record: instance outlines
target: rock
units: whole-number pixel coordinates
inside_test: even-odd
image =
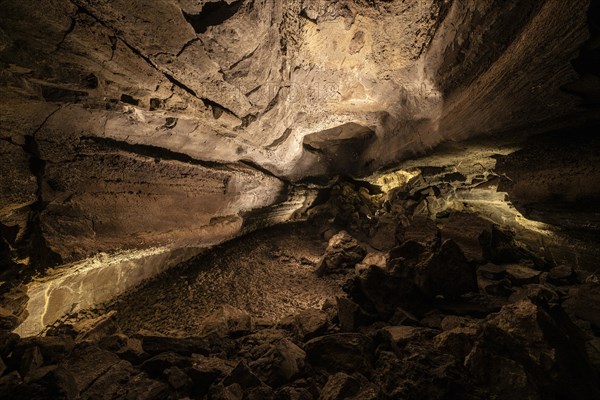
[[[101,315],[98,317],[83,320],[73,325],[73,330],[77,336],[76,335],[75,342],[88,341],[97,341],[106,336],[115,333],[117,329],[117,327],[114,320],[117,312],[113,310],[105,314]]]
[[[322,390],[319,400],[375,400],[379,398],[379,393],[376,387],[368,382],[365,378],[361,376],[362,379],[356,379],[352,376],[340,372],[330,376]]]
[[[477,327],[456,327],[440,333],[433,338],[433,346],[438,350],[446,352],[454,356],[462,363],[467,355],[471,352],[477,336]]]
[[[115,334],[109,336],[103,337],[98,344],[101,348],[112,352],[118,355],[122,359],[130,362],[135,365],[139,364],[146,360],[149,356],[143,349],[141,339],[133,338],[129,338],[122,334]]]
[[[165,383],[151,379],[144,373],[141,373],[134,376],[127,382],[126,393],[123,397],[128,399],[145,400],[160,400],[169,399],[171,392],[169,385]]]
[[[531,283],[535,283],[539,281],[539,277],[541,272],[520,264],[512,264],[506,266],[506,273],[509,279],[516,285],[521,285]]]
[[[491,231],[486,231],[482,232],[479,238],[480,243],[483,249],[484,259],[491,261],[496,264],[517,263],[524,257],[524,253],[517,246],[514,241],[514,233],[503,230],[496,225],[493,225]]]
[[[117,398],[124,395],[127,391],[129,389],[131,377],[137,373],[127,361],[122,360],[112,366],[99,377],[87,388],[81,393],[81,399],[91,400],[100,399],[110,399]]]
[[[0,377],[3,376],[7,368],[6,365],[1,357],[0,358]]]
[[[514,293],[508,298],[509,302],[515,303],[523,300],[528,299],[532,301],[537,302],[541,301],[548,304],[557,304],[560,302],[560,298],[556,291],[549,287],[545,285],[533,284],[528,284],[516,289]]]
[[[327,249],[322,257],[316,270],[317,274],[322,275],[328,273],[332,273],[343,272],[345,269],[354,267],[358,263],[363,260],[367,252],[357,241],[345,231],[341,231],[329,240]]]
[[[441,234],[435,222],[428,218],[420,216],[421,217],[414,217],[411,224],[409,226],[400,228],[397,234],[399,242],[412,241],[416,242],[426,247],[436,247],[440,242]]]
[[[596,283],[584,283],[578,287],[573,296],[564,303],[564,307],[568,312],[576,317],[589,322],[598,329],[600,326],[600,284]]]
[[[280,321],[279,325],[286,329],[290,330],[299,340],[306,341],[322,334],[326,331],[329,322],[327,312],[320,310],[311,308],[311,309],[304,310],[292,316],[287,317]]]
[[[215,332],[220,335],[238,335],[252,331],[253,327],[253,322],[251,316],[245,311],[240,310],[228,305],[224,305],[203,320],[203,328],[202,333],[206,334],[211,332]]]
[[[556,285],[566,285],[573,284],[577,282],[577,278],[572,268],[565,265],[552,268],[549,272],[547,279],[549,283]]]
[[[473,213],[452,212],[444,223],[441,229],[441,236],[442,240],[451,239],[457,243],[465,255],[468,260],[480,264],[483,260],[483,250],[479,242],[479,237],[483,231],[491,231],[491,223]]]
[[[465,365],[481,383],[490,387],[492,394],[504,398],[594,398],[600,395],[600,387],[588,361],[584,350],[583,335],[560,308],[537,305],[528,300],[505,306],[499,313],[492,315],[480,326],[475,345],[465,360]]]
[[[214,357],[207,357],[195,354],[192,357],[192,366],[188,370],[188,374],[192,380],[193,383],[191,391],[192,395],[199,397],[205,396],[208,392],[210,387],[213,383],[221,380],[227,376],[232,372],[236,365],[234,362]]]
[[[27,349],[34,347],[38,347],[43,358],[47,364],[57,364],[69,356],[74,348],[75,344],[72,338],[68,336],[46,336],[44,337],[30,337],[22,339],[14,348],[11,360],[20,360]]]
[[[448,315],[443,318],[440,325],[441,329],[445,331],[452,330],[457,328],[472,327],[476,326],[480,320],[472,318],[461,316],[452,315]]]
[[[141,364],[140,368],[148,373],[150,376],[155,377],[161,376],[166,369],[173,367],[186,368],[192,366],[192,360],[188,357],[172,352],[168,352],[159,354],[147,360]]]
[[[477,291],[477,281],[474,267],[468,261],[456,243],[451,240],[447,240],[441,246],[439,252],[434,253],[430,258],[417,266],[415,273],[415,283],[423,293],[430,297],[441,295],[447,298],[454,298],[466,293]],[[452,281],[451,285],[447,284]]]
[[[210,341],[205,337],[195,337],[179,338],[151,335],[140,335],[143,350],[150,355],[156,355],[167,352],[172,352],[183,355],[189,356],[194,353],[208,355],[210,351]]]
[[[12,331],[14,329],[18,326],[20,322],[18,317],[11,311],[5,308],[0,307],[0,329],[8,331]]]
[[[230,374],[224,378],[222,383],[225,387],[236,384],[240,386],[246,392],[249,388],[259,387],[263,385],[262,381],[255,375],[252,372],[248,366],[243,362],[239,362],[236,367],[232,370]]]
[[[360,326],[373,322],[377,317],[366,313],[356,302],[344,297],[337,297],[337,306],[339,323],[343,332],[353,332]]]
[[[69,358],[63,360],[59,365],[74,378],[78,393],[86,389],[114,366],[120,363],[125,363],[112,353],[101,349],[94,345],[89,345],[76,348]]]
[[[380,331],[380,335],[384,342],[388,344],[392,350],[398,354],[402,352],[403,347],[410,342],[426,340],[432,339],[436,335],[436,331],[428,328],[424,328],[407,326],[389,326],[381,329]]]
[[[272,374],[273,378],[267,380],[267,383],[272,383],[272,386],[278,386],[282,383],[288,382],[295,376],[301,372],[304,367],[304,365],[306,354],[303,350],[287,339],[282,339],[275,348],[273,356],[275,361],[272,368],[274,373]]]
[[[493,280],[482,278],[481,275],[478,275],[477,280],[477,284],[480,292],[493,296],[506,297],[510,296],[513,292],[512,285],[511,281],[507,278],[499,280]]]
[[[477,273],[486,279],[493,280],[503,279],[506,275],[506,265],[498,265],[489,263],[484,265],[477,268]]]
[[[381,216],[377,217],[377,222],[374,234],[369,239],[369,244],[375,249],[383,251],[389,250],[396,245],[396,239],[395,235],[397,227],[399,223],[391,214],[386,214]]]
[[[386,253],[377,251],[370,251],[361,262],[357,264],[355,268],[358,273],[372,265],[377,266],[381,268],[385,268],[389,260],[389,253]]]
[[[354,372],[360,372],[364,374],[369,374],[372,368],[371,355],[371,350],[372,342],[368,337],[357,333],[339,333],[318,337],[306,343],[305,350],[307,355],[307,359],[312,366],[323,369],[330,373],[341,372],[351,373]]]
[[[25,379],[29,374],[33,372],[44,364],[44,360],[40,350],[37,346],[33,346],[26,349],[21,357],[19,368],[19,374]]]
[[[0,330],[12,331],[24,321],[28,317],[27,304],[29,299],[25,287],[21,285],[10,288],[10,290],[2,294],[0,298]]]
[[[167,379],[167,381],[173,388],[179,392],[186,390],[191,384],[191,380],[189,376],[181,369],[175,366],[173,366],[164,370],[164,374]]]

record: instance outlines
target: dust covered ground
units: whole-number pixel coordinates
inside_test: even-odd
[[[274,323],[283,317],[308,308],[320,308],[326,300],[342,294],[341,286],[347,278],[343,275],[333,275],[318,277],[314,272],[316,264],[325,250],[327,243],[317,228],[307,223],[283,225],[262,230],[223,244],[184,264],[175,267],[135,290],[122,296],[108,308],[117,310],[117,323],[125,333],[133,333],[143,329],[170,335],[185,336],[199,332],[203,318],[221,305],[230,305],[250,313],[253,317]]]

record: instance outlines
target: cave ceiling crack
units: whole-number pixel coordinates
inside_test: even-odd
[[[70,0],[74,5],[78,7],[79,12],[88,15],[100,24],[114,33],[117,38],[137,56],[139,57],[173,84],[177,86],[192,96],[206,103],[208,101],[213,105],[217,105],[224,110],[239,118],[241,117],[231,110],[210,99],[200,97],[195,91],[172,75],[162,69],[152,61],[150,57],[142,53],[142,51],[132,45],[120,35],[117,32],[117,30],[90,11],[90,10],[83,6],[73,2],[75,0]]]

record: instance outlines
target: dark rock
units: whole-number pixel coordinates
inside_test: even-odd
[[[512,264],[506,266],[506,273],[509,279],[516,285],[521,285],[531,283],[535,283],[539,282],[541,271],[533,269],[521,264]]]
[[[246,364],[243,361],[238,363],[236,367],[232,370],[230,374],[224,378],[222,382],[225,387],[236,384],[238,385],[245,391],[251,388],[258,387],[263,385],[262,381],[254,374]]]
[[[267,348],[259,355],[254,356],[255,360],[249,363],[249,366],[260,379],[267,384],[273,387],[277,387],[288,382],[303,370],[306,356],[305,352],[288,339],[283,338],[271,347]]]
[[[377,217],[377,223],[374,229],[375,231],[373,235],[369,238],[369,244],[374,248],[378,250],[389,250],[396,245],[396,231],[399,224],[396,218],[389,214],[387,214]]]
[[[29,374],[33,372],[44,364],[44,360],[40,350],[37,346],[33,346],[26,349],[23,354],[20,361],[19,370],[21,377],[26,378]]]
[[[129,362],[135,365],[139,364],[149,358],[149,355],[142,349],[142,342],[140,339],[130,338],[122,334],[116,334],[104,337],[98,343],[99,347],[117,354],[120,358]]]
[[[542,302],[550,304],[558,304],[560,300],[558,293],[550,287],[545,285],[533,284],[528,284],[530,285],[525,285],[517,289],[509,298],[509,302],[515,303],[527,299],[536,302],[542,301]]]
[[[486,279],[495,280],[501,279],[506,276],[506,265],[498,265],[489,263],[484,265],[477,268],[477,273]]]
[[[490,316],[480,327],[475,345],[465,360],[465,364],[480,382],[490,388],[492,394],[504,398],[578,398],[587,399],[597,398],[600,394],[600,389],[597,378],[587,359],[582,332],[574,325],[560,308],[534,304],[528,300],[523,301],[503,307],[499,313]]]
[[[107,400],[121,397],[125,395],[129,386],[131,377],[137,373],[127,361],[121,360],[112,366],[103,374],[98,378],[87,388],[81,393],[81,398],[86,400],[105,399]]]
[[[371,323],[376,319],[376,316],[369,314],[365,311],[355,302],[345,297],[337,297],[337,306],[339,323],[343,332],[354,332],[359,326]]]
[[[483,249],[484,259],[491,261],[497,264],[514,263],[518,263],[524,256],[524,252],[514,243],[514,234],[509,231],[505,231],[496,225],[493,225],[491,231],[486,231],[482,232],[479,238],[480,243]]]
[[[427,328],[404,326],[389,326],[380,330],[380,335],[383,342],[387,343],[392,350],[398,354],[401,354],[404,346],[410,342],[428,340],[432,339],[437,333],[435,330]]]
[[[477,333],[477,327],[456,327],[440,333],[433,338],[433,344],[436,349],[453,355],[461,362],[463,362],[465,358],[471,351],[476,339]]]
[[[477,263],[482,262],[484,257],[482,248],[479,241],[479,238],[482,232],[486,231],[490,232],[492,224],[475,214],[471,213],[463,213],[455,212],[450,215],[441,229],[441,236],[442,240],[451,239],[457,243],[465,255],[468,260]]]
[[[414,241],[426,247],[435,247],[440,244],[441,234],[436,224],[429,218],[420,216],[418,217],[414,217],[411,224],[406,227],[399,227],[397,234],[399,243],[407,241]]]
[[[166,377],[168,383],[176,390],[180,392],[188,389],[191,385],[191,380],[189,376],[181,369],[175,366],[164,370],[164,374]]]
[[[189,356],[194,353],[206,355],[210,354],[210,341],[205,337],[196,337],[178,338],[162,336],[146,335],[142,335],[140,338],[142,342],[142,347],[144,351],[150,355],[155,355],[167,352],[172,352],[183,355]]]
[[[197,397],[201,397],[207,394],[211,385],[215,382],[222,380],[232,372],[236,365],[234,362],[214,357],[207,357],[195,354],[192,357],[192,366],[186,371],[192,380],[192,386],[191,393]]]
[[[577,278],[572,268],[568,266],[563,265],[552,268],[549,272],[547,279],[549,283],[556,285],[566,285],[573,284],[577,282]]]
[[[30,337],[22,339],[14,348],[11,360],[21,360],[26,350],[33,347],[38,347],[43,358],[47,364],[57,364],[69,356],[74,348],[75,344],[72,338],[68,336],[47,336],[43,337]]]
[[[578,287],[573,296],[564,303],[564,307],[568,312],[576,317],[589,322],[597,329],[600,329],[600,284],[596,283],[584,283]]]
[[[334,400],[349,399],[355,397],[360,392],[360,382],[345,373],[338,373],[329,377],[327,382],[321,393],[320,400]]]
[[[172,352],[159,354],[145,361],[141,364],[140,368],[148,373],[150,376],[155,377],[161,376],[166,369],[172,367],[186,368],[192,366],[192,360],[188,357]]]
[[[341,372],[348,372],[346,373],[358,372],[369,374],[372,367],[371,354],[372,348],[372,342],[367,336],[356,333],[340,333],[319,337],[307,342],[305,348],[307,356],[307,360],[315,367],[322,368],[330,373]]]
[[[356,240],[345,231],[341,231],[330,239],[326,250],[320,261],[316,271],[318,275],[341,272],[348,268],[352,268],[364,258],[367,252]]]
[[[69,358],[64,360],[59,364],[65,371],[73,376],[77,387],[77,391],[81,392],[89,387],[94,382],[108,371],[115,365],[123,362],[117,356],[110,352],[101,349],[94,345],[90,345],[77,348],[74,350]]]
[[[454,298],[466,293],[477,291],[477,281],[474,267],[468,261],[456,243],[451,240],[447,240],[441,246],[439,251],[435,253],[427,260],[417,266],[415,273],[415,283],[423,293],[430,297],[441,295],[448,298]]]
[[[9,355],[17,344],[21,338],[17,334],[7,331],[0,330],[0,356],[5,357]]]
[[[300,341],[306,341],[322,334],[326,331],[329,322],[327,313],[324,311],[316,309],[308,309],[302,311],[299,313],[285,318],[280,321],[279,325],[284,328],[290,330]]]
[[[146,400],[162,400],[171,398],[171,390],[168,384],[158,381],[150,379],[145,373],[141,373],[132,377],[127,383],[126,390],[126,394],[122,396],[127,399]]]

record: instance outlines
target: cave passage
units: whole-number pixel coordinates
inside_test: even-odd
[[[590,0],[313,0],[51,0],[3,0],[0,11],[0,399],[189,399],[210,400],[599,399],[600,395],[600,27],[597,2]]]

